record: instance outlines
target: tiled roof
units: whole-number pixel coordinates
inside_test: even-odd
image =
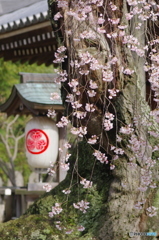
[[[22,8],[6,14],[0,16],[0,33],[2,33],[6,32],[20,28],[24,28],[22,27],[27,26],[40,22],[41,22],[47,19],[48,19],[48,7],[47,0],[42,0],[44,1],[38,1],[38,2]]]
[[[61,95],[60,90],[58,85],[54,83],[24,83],[22,84],[16,84],[15,87],[17,91],[18,95],[20,95],[20,97],[30,102],[42,104],[46,104],[55,105],[53,104],[61,105],[62,103],[62,102],[61,98],[52,100],[50,99],[51,93],[51,92],[55,92]]]
[[[50,99],[52,91],[58,93],[60,97],[61,96],[60,85],[55,82],[55,81],[58,76],[57,74],[52,74],[52,78],[50,82],[50,80],[51,74],[42,74],[42,78],[43,76],[44,80],[45,81],[40,81],[40,77],[38,82],[37,83],[38,75],[39,77],[41,74],[37,74],[36,74],[32,80],[32,81],[29,80],[34,74],[27,73],[25,74],[29,76],[27,81],[26,78],[24,83],[17,84],[13,86],[10,96],[4,104],[0,105],[0,112],[6,112],[9,117],[9,115],[22,114],[30,114],[39,115],[40,113],[45,114],[46,114],[49,108],[52,108],[57,111],[60,111],[64,109],[61,98],[52,100]],[[25,75],[24,72],[23,75]]]

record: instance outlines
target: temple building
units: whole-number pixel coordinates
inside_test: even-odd
[[[19,61],[22,63],[27,62],[30,64],[35,63],[39,65],[44,64],[47,66],[51,65],[53,61],[55,51],[57,47],[57,41],[52,30],[48,12],[47,0],[29,0],[25,1],[19,0],[0,0],[0,58],[2,58],[6,61],[10,61],[14,62]],[[0,107],[0,112],[5,112],[7,116],[16,115],[32,115],[33,118],[37,117],[38,118],[46,116],[49,109],[55,110],[57,114],[56,121],[59,120],[64,110],[61,97],[57,99],[50,99],[51,93],[55,92],[61,96],[61,87],[59,83],[57,83],[58,75],[56,74],[50,74],[28,73],[20,72],[20,83],[13,86],[9,98]],[[4,209],[6,213],[5,221],[19,216],[24,213],[29,203],[33,201],[43,193],[42,186],[33,183],[27,188],[0,188],[0,198],[1,210],[5,204]],[[66,129],[58,129],[58,147],[62,148],[66,140]],[[62,172],[61,168],[59,167],[56,173],[56,177],[53,183],[52,182],[54,188],[57,184],[65,178],[66,174]],[[36,153],[28,148],[30,152],[37,156],[37,154],[43,154],[46,149],[48,150],[48,142],[44,150],[39,152],[35,149]],[[64,157],[66,150],[61,154],[57,153],[57,161],[60,163]],[[44,139],[46,135],[45,130],[39,130],[44,134],[41,138],[41,142],[47,139],[48,141],[48,136]],[[11,206],[14,201],[16,202],[14,212],[13,214]],[[33,133],[38,129],[28,130]],[[30,137],[27,133],[26,141]],[[0,216],[1,220],[4,216]]]
[[[0,58],[4,58],[5,61],[10,60],[14,62],[16,61],[20,61],[23,63],[27,61],[31,64],[35,62],[40,65],[40,64],[44,63],[48,65],[52,64],[54,52],[57,45],[56,41],[51,25],[49,17],[48,10],[47,0],[29,0],[25,1],[17,0],[12,0],[12,4],[9,0],[1,0],[0,5]]]

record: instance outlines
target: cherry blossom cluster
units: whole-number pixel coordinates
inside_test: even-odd
[[[66,195],[71,193],[71,190],[68,188],[61,191],[65,194],[66,194]]]
[[[77,229],[77,231],[81,232],[85,230],[85,227],[81,225],[77,226],[78,227],[76,229],[72,229],[67,227],[66,229],[65,225],[64,227],[61,221],[56,221],[55,223],[55,227],[59,230],[61,231],[62,229],[65,233],[66,234],[70,234],[76,230]]]
[[[58,214],[62,212],[64,210],[61,208],[61,204],[57,203],[54,204],[56,205],[52,207],[52,211],[50,212],[49,213],[49,217],[53,217]]]
[[[51,118],[55,118],[56,117],[56,113],[55,110],[49,109],[48,110],[47,117]]]
[[[107,98],[112,99],[114,97],[116,97],[118,92],[119,92],[119,90],[114,88],[112,89],[108,89],[109,95],[109,97]]]
[[[126,69],[122,68],[122,72],[127,75],[132,75],[134,72],[135,71],[128,68],[124,68]]]
[[[52,188],[51,184],[48,184],[48,183],[44,185],[43,188],[46,192],[50,192]]]
[[[111,130],[113,128],[113,124],[112,121],[113,121],[115,116],[111,113],[110,112],[106,112],[105,115],[105,117],[103,123],[104,129],[107,131]]]
[[[87,127],[81,126],[83,127],[75,128],[77,127],[72,127],[70,131],[71,131],[72,134],[77,135],[80,137],[82,137],[87,134]]]
[[[135,203],[134,208],[141,210],[142,209],[144,204],[146,203],[146,199],[144,199]]]
[[[98,160],[102,163],[104,163],[108,164],[108,158],[105,154],[105,153],[100,152],[102,151],[96,150],[95,151],[93,154],[96,158]]]
[[[137,16],[139,20],[144,21],[151,19],[152,21],[156,21],[157,20],[157,16],[159,15],[158,11],[159,7],[156,3],[155,1],[150,2],[145,0],[140,1],[132,0],[127,0],[127,3],[131,6],[131,10],[127,15],[127,19],[129,20],[131,19],[135,16]]]
[[[51,162],[50,163],[50,168],[47,169],[48,176],[49,175],[51,175],[52,176],[56,174],[55,169],[55,164]]]
[[[73,117],[74,116],[79,119],[84,119],[86,117],[87,113],[88,112],[82,111],[74,111],[73,113]]]
[[[148,188],[148,186],[151,184],[152,180],[152,172],[150,170],[142,168],[141,171],[141,175],[140,182],[141,180],[140,187],[138,188],[141,192],[145,192]]]
[[[111,82],[113,79],[113,71],[108,67],[104,67],[106,68],[102,69],[103,79],[104,82]]]
[[[145,55],[145,51],[144,49],[140,47],[140,43],[138,39],[132,35],[126,35],[128,36],[124,36],[123,43],[124,44],[126,44],[129,49],[134,52],[136,52],[137,55],[141,57],[143,57]]]
[[[57,127],[62,128],[68,125],[69,121],[70,122],[67,117],[63,116],[61,117],[61,121],[59,121],[56,125]]]
[[[87,142],[92,145],[92,144],[96,144],[97,143],[98,137],[96,135],[92,135],[91,138],[89,138]]]
[[[151,206],[146,209],[147,213],[148,216],[152,217],[157,215],[157,208],[153,206]]]
[[[149,72],[150,78],[149,76],[149,81],[151,84],[151,88],[154,92],[154,102],[155,100],[158,104],[159,100],[159,55],[158,53],[154,53],[152,54],[151,55],[151,59],[152,63],[150,69],[149,67]]]
[[[69,157],[70,159],[71,154],[67,153],[66,152],[66,156],[64,156],[61,160],[60,164],[60,168],[64,171],[68,171],[70,167],[69,168],[70,164],[68,161]],[[70,144],[67,144],[67,146],[65,145],[66,148],[69,148]]]
[[[124,127],[123,125],[120,129],[119,132],[123,134],[129,135],[129,134],[133,133],[134,130],[130,124]]]
[[[58,76],[56,79],[56,83],[66,82],[67,80],[68,75],[66,71],[67,70],[62,70],[57,72]]]
[[[90,203],[83,200],[79,201],[81,202],[73,203],[74,208],[78,209],[84,213],[86,213],[88,208],[89,208],[89,205]]]
[[[113,150],[115,154],[119,155],[123,155],[124,154],[124,150],[122,148],[118,148],[114,146],[111,146],[110,150]]]
[[[57,63],[61,63],[65,61],[64,59],[67,58],[67,55],[65,55],[66,47],[64,46],[62,46],[58,48],[57,51],[56,53],[55,51],[55,60],[52,62]]]
[[[70,163],[68,163],[60,162],[60,168],[64,171],[68,171],[70,167],[69,168]]]
[[[92,181],[87,180],[83,178],[82,179],[80,182],[81,185],[82,183],[83,187],[84,188],[91,188],[93,183],[92,182]]]
[[[143,159],[143,157],[145,152],[146,146],[146,144],[145,139],[144,141],[141,137],[139,140],[135,134],[131,134],[130,140],[129,141],[130,145],[127,146],[133,151],[133,152],[137,159],[138,158]]]
[[[79,59],[81,59],[77,62],[76,60],[75,62],[71,64],[73,67],[73,64],[75,68],[78,69],[80,74],[83,75],[88,75],[90,71],[98,70],[104,67],[102,66],[104,65],[99,64],[98,60],[91,55],[87,50],[86,52],[80,53],[79,54]],[[89,65],[89,69],[88,67]]]
[[[55,169],[53,168],[48,168],[47,171],[48,175],[52,176],[56,174]]]
[[[55,92],[53,93],[51,93],[51,95],[50,99],[52,100],[56,100],[60,99],[60,97],[59,93]]]
[[[153,116],[156,122],[159,123],[159,110],[157,109],[155,109],[149,113],[151,114],[149,115]]]

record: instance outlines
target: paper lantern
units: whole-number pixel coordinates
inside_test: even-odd
[[[46,117],[35,117],[29,121],[26,125],[25,132],[25,138],[26,154],[28,162],[29,165],[36,170],[37,169],[46,169],[50,166],[50,162],[55,163],[57,159],[58,153],[58,146],[59,138],[58,129],[54,121]]]

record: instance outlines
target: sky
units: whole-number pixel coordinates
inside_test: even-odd
[[[39,2],[39,0],[0,0],[0,15],[1,15],[12,12],[13,11],[17,10],[23,7],[28,6],[34,3]]]

